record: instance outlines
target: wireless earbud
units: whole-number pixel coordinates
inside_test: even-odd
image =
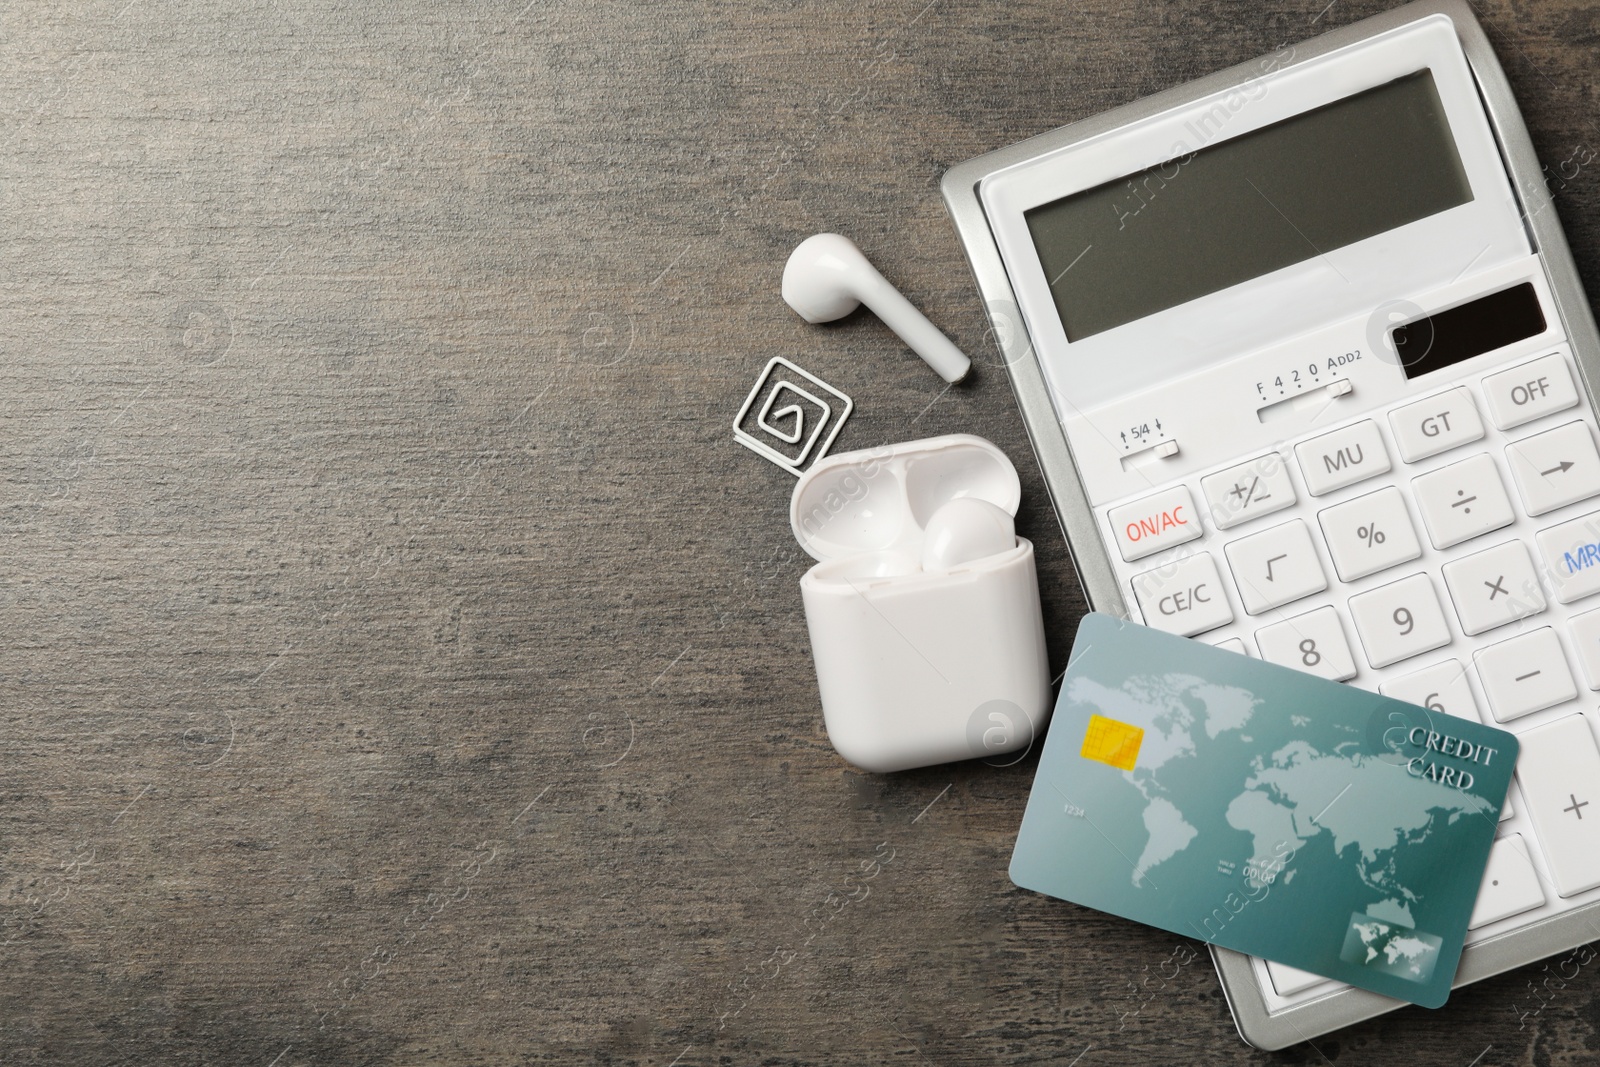
[[[956,383],[967,375],[972,362],[872,266],[858,247],[845,236],[825,232],[806,239],[791,254],[782,275],[782,297],[807,322],[818,323],[839,319],[864,303],[947,382]]]
[[[967,563],[1012,549],[1018,544],[1013,519],[1005,510],[986,500],[974,497],[961,497],[944,504],[931,517],[924,531],[922,563],[925,572],[943,573]]]

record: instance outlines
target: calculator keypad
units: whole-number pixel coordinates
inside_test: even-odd
[[[1123,567],[1147,624],[1333,680],[1346,681],[1431,710],[1512,729],[1523,743],[1516,771],[1522,799],[1508,797],[1499,816],[1504,830],[1490,867],[1503,877],[1482,891],[1471,927],[1496,936],[1510,924],[1538,921],[1559,899],[1600,888],[1600,803],[1600,754],[1591,707],[1600,688],[1600,445],[1594,412],[1585,407],[1564,351],[1467,379],[1443,383],[1436,394],[1352,419],[1122,505],[1145,513],[1198,489],[1200,533],[1184,532],[1135,567]]]

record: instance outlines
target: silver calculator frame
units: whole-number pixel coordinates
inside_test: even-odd
[[[994,335],[1075,566],[1092,609],[1128,618],[1129,612],[1035,354],[978,194],[979,183],[992,173],[1258,78],[1261,61],[1254,60],[956,165],[946,172],[940,187],[989,313]],[[1596,407],[1596,386],[1600,381],[1600,337],[1529,135],[1503,70],[1480,23],[1466,0],[1421,0],[1332,31],[1296,47],[1290,67],[1438,13],[1452,19],[1513,184],[1531,240],[1541,260],[1591,407]],[[1359,989],[1346,988],[1276,1012],[1268,1012],[1250,956],[1212,944],[1212,955],[1240,1036],[1254,1047],[1273,1051],[1404,1006],[1404,1002]],[[1459,987],[1600,939],[1600,901],[1465,947],[1454,985]]]

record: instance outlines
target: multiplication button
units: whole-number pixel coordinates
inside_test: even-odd
[[[1471,636],[1519,619],[1543,612],[1547,605],[1526,547],[1519,541],[1512,541],[1443,565],[1443,573],[1464,633]]]
[[[1226,624],[1234,619],[1212,555],[1202,552],[1166,564],[1134,576],[1131,582],[1147,626],[1182,636],[1191,636]]]
[[[1392,486],[1322,511],[1318,516],[1330,553],[1341,580],[1348,582],[1416,558],[1422,553],[1401,492]]]
[[[1391,464],[1376,424],[1369,419],[1301,443],[1295,447],[1308,490],[1314,496],[1319,496],[1389,471]]]

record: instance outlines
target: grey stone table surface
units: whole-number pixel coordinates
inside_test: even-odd
[[[1025,487],[1020,529],[1037,543],[1052,658],[1058,670],[1084,604],[936,183],[948,165],[1381,10],[1364,0],[768,3],[654,3],[86,0],[0,10],[0,621],[0,1064],[1067,1064],[1234,1063],[1579,1064],[1600,1058],[1597,974],[1532,967],[1461,990],[1443,1011],[1406,1010],[1276,1055],[1250,1051],[1236,1036],[1210,965],[1177,938],[1014,889],[1004,871],[1034,765],[960,764],[882,777],[853,770],[829,748],[796,584],[806,565],[785,522],[791,476],[733,443],[730,420],[768,358],[786,355],[856,398],[837,450],[964,430],[992,438],[1017,462]],[[1595,146],[1597,4],[1500,0],[1481,9],[1551,171]],[[801,237],[828,228],[848,233],[981,364],[972,382],[949,390],[869,316],[807,327],[777,299],[780,264]],[[1596,171],[1561,176],[1556,200],[1590,287],[1600,266]],[[869,895],[843,893],[844,878],[869,868]]]

